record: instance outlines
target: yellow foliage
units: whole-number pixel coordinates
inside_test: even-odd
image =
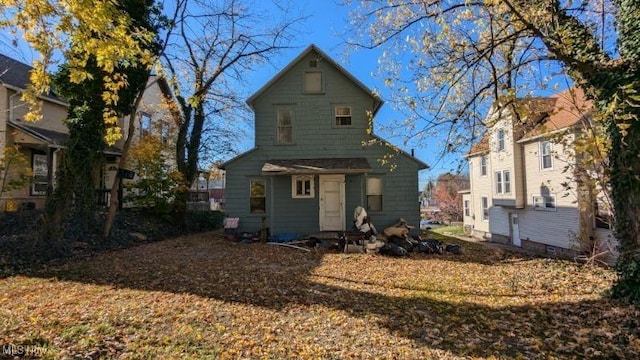
[[[126,85],[126,77],[116,72],[116,66],[125,66],[142,65],[151,67],[155,60],[153,55],[141,46],[152,40],[153,34],[141,29],[133,27],[128,16],[117,8],[115,2],[71,0],[56,1],[44,0],[0,0],[5,19],[0,26],[22,33],[29,45],[41,55],[42,59],[34,62],[31,74],[31,87],[23,94],[23,100],[31,105],[30,112],[24,120],[35,121],[40,119],[40,106],[36,96],[49,93],[51,78],[45,69],[51,64],[55,51],[63,54],[71,70],[70,81],[78,83],[92,77],[84,70],[88,57],[95,56],[98,66],[108,74],[105,78],[105,92],[102,96],[110,107],[118,102],[117,91]],[[114,112],[107,109],[104,113],[105,123],[115,125],[109,126],[105,140],[110,144],[114,144],[121,136]]]

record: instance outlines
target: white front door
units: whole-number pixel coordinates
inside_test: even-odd
[[[344,175],[320,175],[319,180],[320,183],[319,192],[320,199],[319,204],[319,227],[321,231],[345,231],[345,211],[344,207],[345,199],[345,182]]]
[[[510,214],[511,232],[511,236],[514,247],[515,246],[521,247],[521,241],[519,231],[519,225],[518,214]]]

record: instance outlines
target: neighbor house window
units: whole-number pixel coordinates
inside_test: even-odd
[[[322,76],[322,72],[318,71],[308,71],[304,73],[303,88],[303,92],[306,94],[319,94],[323,92]]]
[[[336,125],[339,126],[350,126],[352,122],[351,113],[351,107],[345,106],[336,106],[335,109],[335,113]]]
[[[495,193],[500,194],[504,193],[503,192],[503,182],[502,173],[501,171],[497,171],[495,174]]]
[[[549,141],[542,141],[540,144],[540,163],[541,169],[545,170],[546,169],[551,169],[553,165],[552,152],[552,143]]]
[[[46,154],[40,153],[32,153],[32,161],[33,181],[31,187],[31,195],[46,195],[48,184],[48,163]]]
[[[293,114],[293,110],[289,108],[281,108],[277,110],[277,142],[280,144],[288,144],[292,143],[292,130]]]
[[[314,198],[314,177],[311,175],[293,175],[292,178],[292,198]]]
[[[510,194],[511,192],[511,186],[510,171],[508,170],[504,170],[503,173],[504,189],[504,193],[506,194]]]
[[[555,210],[556,208],[556,199],[555,195],[546,195],[542,196],[533,196],[533,206],[535,210]]]
[[[486,176],[487,174],[487,156],[482,156],[480,161],[481,173],[482,176]]]
[[[488,197],[483,196],[482,198],[481,196],[482,212],[482,220],[488,220],[489,218],[489,206]]]
[[[140,113],[140,136],[146,136],[150,134],[151,132],[151,118],[150,114],[146,113]]]
[[[467,217],[471,216],[470,215],[470,204],[469,200],[464,200],[464,215]]]
[[[505,148],[505,133],[504,129],[498,129],[497,132],[496,136],[497,140],[497,150],[500,151],[504,150]]]
[[[260,214],[266,212],[266,184],[264,180],[250,180],[250,214]]]
[[[372,211],[382,211],[382,179],[377,177],[367,177],[366,182],[367,209],[367,210]]]

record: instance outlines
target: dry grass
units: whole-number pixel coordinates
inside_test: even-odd
[[[316,251],[308,252],[265,244],[239,244],[226,242],[217,232],[174,239],[106,254],[35,273],[0,279],[0,344],[11,344],[13,350],[32,351],[31,356],[47,358],[198,359],[374,359],[546,358],[638,358],[640,354],[639,311],[611,301],[604,296],[614,277],[612,271],[560,261],[525,257],[465,242],[463,256],[414,254],[408,259],[396,259],[379,256]]]

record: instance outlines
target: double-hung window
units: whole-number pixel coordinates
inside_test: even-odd
[[[266,184],[265,180],[258,179],[250,180],[250,214],[261,214],[266,212]]]
[[[552,150],[552,143],[549,141],[542,141],[540,144],[540,166],[542,170],[551,169],[552,169],[553,165]]]
[[[293,125],[293,109],[287,107],[283,107],[277,109],[277,142],[280,144],[291,144],[293,141],[293,135],[292,131]]]
[[[31,185],[31,195],[46,195],[48,184],[48,166],[47,155],[42,153],[35,153],[35,151],[32,155],[32,163],[33,181]]]
[[[143,112],[144,113],[140,113],[140,136],[142,137],[151,134],[151,115],[147,113]]]
[[[498,151],[503,151],[505,148],[505,133],[504,129],[498,129],[496,134],[497,148]]]
[[[336,126],[349,126],[352,124],[352,120],[351,107],[347,106],[336,106],[335,109],[335,122]]]
[[[489,220],[489,204],[488,197],[484,196],[482,198],[481,196],[482,212],[482,220]]]
[[[367,177],[366,182],[367,209],[369,211],[382,211],[382,196],[383,198],[382,189],[382,179],[378,177]]]
[[[470,201],[468,200],[464,200],[464,216],[469,217],[470,215]]]
[[[500,171],[495,171],[495,194],[507,194],[511,193],[511,183],[510,170],[504,170]]]
[[[482,156],[480,160],[481,174],[481,176],[486,176],[487,174],[487,156]]]

